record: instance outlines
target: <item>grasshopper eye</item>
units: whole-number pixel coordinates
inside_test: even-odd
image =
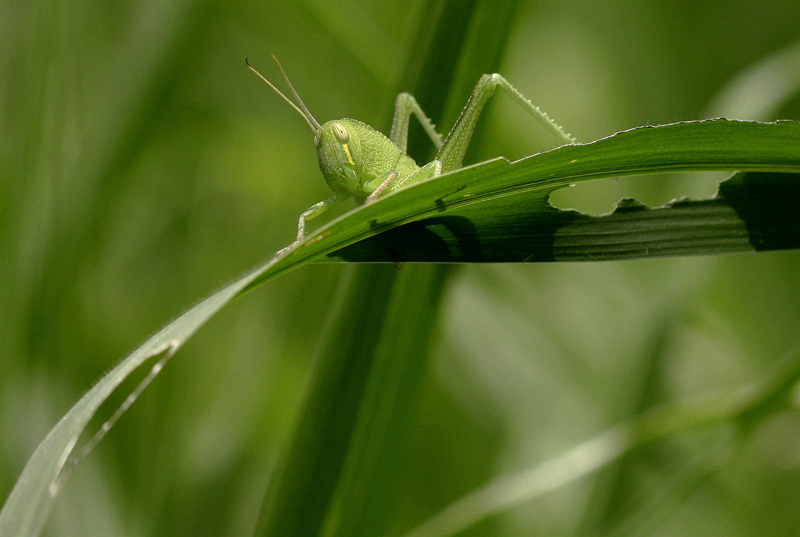
[[[338,122],[334,122],[332,125],[332,130],[338,141],[342,144],[346,144],[349,140],[350,137],[348,132],[342,124]]]

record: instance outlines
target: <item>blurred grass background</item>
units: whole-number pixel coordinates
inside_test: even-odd
[[[329,194],[319,174],[308,126],[245,67],[244,58],[275,80],[268,52],[277,54],[306,103],[319,120],[352,116],[386,131],[412,44],[435,3],[421,0],[397,3],[146,1],[1,1],[0,6],[0,272],[0,496],[4,498],[36,445],[91,383],[166,321],[291,241],[300,211]],[[397,514],[388,527],[397,534],[498,473],[534,465],[647,406],[751,382],[797,343],[800,311],[800,254],[788,252],[598,264],[459,267],[449,284],[435,356],[398,464],[407,469],[404,482],[386,484]],[[232,304],[193,339],[76,472],[60,498],[47,535],[251,535],[276,447],[286,427],[342,267],[323,265],[302,268]],[[635,126],[702,118],[709,101],[742,69],[800,40],[800,4],[793,0],[759,2],[520,2],[500,72],[582,142]],[[687,435],[640,452],[601,474],[478,526],[464,535],[684,534],[785,535],[800,531],[800,413],[789,409],[766,420],[734,454],[712,455],[724,432]],[[708,196],[718,177],[667,177],[596,182],[557,193],[554,204],[605,213],[624,194],[656,205],[681,195]],[[551,146],[531,119],[501,95],[489,108],[471,162],[500,155],[516,159]],[[690,459],[704,455],[719,471],[675,484]],[[800,119],[800,99],[783,106],[777,117]]]

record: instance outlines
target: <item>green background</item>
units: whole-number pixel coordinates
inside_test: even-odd
[[[169,319],[292,241],[299,212],[329,194],[317,168],[311,135],[303,120],[244,67],[244,57],[278,83],[268,52],[277,55],[317,120],[352,116],[386,131],[413,45],[435,3],[303,2],[5,2],[0,5],[0,277],[0,498],[6,495],[37,443],[94,380]],[[448,503],[504,472],[516,472],[554,456],[647,406],[750,383],[797,344],[800,313],[800,258],[797,252],[592,264],[462,266],[451,272],[428,373],[395,453],[402,478],[385,483],[383,534],[399,535]],[[233,303],[194,338],[75,473],[58,501],[47,535],[251,535],[271,469],[343,270],[339,265],[304,267]],[[800,3],[787,2],[575,2],[520,2],[499,71],[582,142],[631,127],[716,116],[711,104],[725,85],[744,69],[800,39]],[[765,420],[734,452],[718,453],[723,430],[680,436],[630,456],[616,467],[478,525],[469,535],[655,534],[784,535],[800,530],[800,412],[786,409]],[[553,195],[555,205],[603,213],[624,195],[656,206],[679,196],[710,197],[719,175],[594,181]],[[469,162],[501,155],[515,159],[551,147],[554,141],[502,95],[488,109]],[[677,479],[697,456],[708,460],[697,479]],[[800,118],[797,97],[767,118]],[[752,101],[770,100],[768,84]]]

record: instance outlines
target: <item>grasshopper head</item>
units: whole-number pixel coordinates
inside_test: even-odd
[[[363,174],[363,166],[361,144],[358,133],[353,124],[353,120],[344,119],[326,122],[316,133],[315,138],[320,169],[330,188],[336,193],[357,194],[360,189],[360,179]]]
[[[296,104],[278,89],[246,61],[247,66],[274,90],[303,117],[314,133],[320,168],[327,183],[334,192],[345,194],[358,194],[360,190],[359,178],[362,171],[361,148],[360,140],[355,128],[359,122],[345,119],[336,121],[330,121],[322,125],[314,118],[292,85],[282,67],[275,56],[271,55],[297,102]]]

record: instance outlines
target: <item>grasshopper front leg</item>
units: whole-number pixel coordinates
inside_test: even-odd
[[[404,154],[407,154],[407,144],[409,124],[411,115],[414,114],[438,150],[442,147],[442,136],[436,131],[435,126],[423,111],[414,97],[410,93],[404,92],[397,95],[394,117],[390,134],[390,140],[398,146]]]
[[[298,222],[297,238],[295,242],[297,243],[303,240],[305,236],[305,222],[322,214],[333,206],[347,198],[338,194],[330,198],[324,200],[315,204],[310,207],[300,215]]]
[[[378,199],[386,190],[391,191],[396,190],[408,185],[414,184],[421,181],[441,175],[442,171],[441,161],[434,160],[418,170],[412,175],[404,179],[400,178],[397,172],[393,172],[365,199],[365,204],[371,203]]]
[[[389,139],[407,156],[407,148],[408,132],[411,116],[415,115],[425,131],[438,150],[442,145],[442,136],[436,131],[435,126],[423,111],[414,97],[410,93],[404,92],[397,95],[393,121]],[[403,186],[415,183],[427,178],[441,174],[441,165],[436,160],[417,170],[413,174],[402,177],[396,170],[389,173],[386,177],[369,195],[363,202],[369,204],[378,199],[384,192],[397,190]]]
[[[298,224],[296,241],[276,253],[276,256],[280,256],[291,250],[305,238],[305,225],[306,221],[314,218],[322,214],[333,206],[344,200],[347,196],[336,195],[313,205],[301,214],[298,220]]]

